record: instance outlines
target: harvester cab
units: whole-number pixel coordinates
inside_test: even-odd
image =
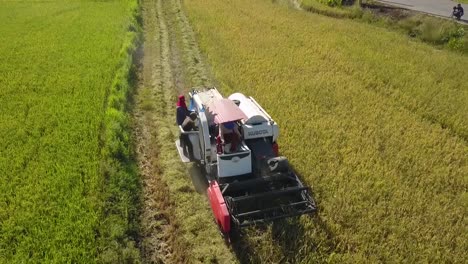
[[[200,164],[209,184],[207,192],[215,218],[222,232],[226,234],[230,232],[232,226],[241,227],[304,214],[313,213],[316,209],[315,203],[310,194],[309,188],[304,186],[289,165],[286,158],[278,156],[278,146],[276,142],[279,135],[278,125],[252,97],[247,97],[240,93],[233,94],[227,99],[222,97],[216,88],[209,88],[201,91],[197,90],[190,91],[190,110],[196,112],[198,116],[197,122],[199,130],[186,132],[181,129],[181,133],[186,133],[193,146],[193,160]],[[229,123],[238,130],[240,137],[235,147],[230,149],[220,141],[221,126]],[[184,162],[189,160],[178,145],[179,154]]]

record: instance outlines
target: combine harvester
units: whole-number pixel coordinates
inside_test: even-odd
[[[207,192],[217,224],[224,235],[229,235],[231,228],[242,227],[315,212],[317,208],[308,188],[303,185],[297,176],[291,169],[286,158],[278,156],[278,146],[276,142],[279,134],[278,126],[260,105],[251,97],[247,97],[239,93],[232,94],[229,99],[223,98],[216,88],[209,88],[201,91],[197,90],[190,91],[190,110],[196,112],[198,116],[196,122],[199,130],[185,132],[180,126],[180,132],[188,137],[193,146],[193,157],[191,161],[184,153],[178,140],[176,144],[182,161],[187,162],[193,161],[199,163],[208,182]],[[218,126],[229,122],[236,122],[242,136],[238,147],[234,152],[229,152],[229,147],[222,144],[216,139],[218,135]]]

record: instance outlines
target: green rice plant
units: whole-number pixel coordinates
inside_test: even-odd
[[[136,50],[141,32],[140,23],[136,20],[140,17],[138,2],[132,1],[129,8],[130,16],[128,28],[119,53],[119,60],[107,101],[101,137],[102,146],[101,151],[101,172],[104,178],[101,195],[102,200],[99,231],[98,244],[98,263],[116,263],[127,262],[136,263],[140,262],[139,250],[136,246],[139,230],[139,213],[140,185],[129,133],[130,131],[127,100],[132,91],[131,75],[133,64],[133,54]]]
[[[398,23],[399,27],[406,31],[410,36],[415,37],[417,33],[415,30],[418,26],[422,24],[423,15],[417,15],[415,16],[410,16],[409,18],[398,21]]]
[[[468,35],[464,35],[463,37],[452,37],[447,44],[448,48],[449,48],[456,51],[460,51],[463,53],[467,53],[468,51]]]
[[[452,23],[446,22],[442,23],[442,24],[434,19],[426,18],[417,29],[420,33],[420,38],[424,41],[435,44],[440,44],[447,41],[447,36],[451,30],[455,27]]]
[[[369,23],[373,23],[378,21],[378,17],[376,17],[370,10],[367,10],[363,11],[361,19],[365,22]]]
[[[342,2],[342,0],[319,0],[319,2],[326,4],[329,6],[335,7],[336,6],[341,6]]]
[[[300,6],[304,9],[310,12],[321,14],[328,16],[340,18],[358,18],[362,16],[362,9],[356,4],[351,7],[341,7],[341,1],[337,2],[333,0],[329,1],[305,0],[300,1]]]
[[[320,208],[317,217],[307,217],[273,224],[265,228],[249,229],[241,242],[239,257],[247,262],[335,263],[422,262],[464,262],[468,252],[466,216],[468,177],[468,89],[468,77],[464,71],[468,61],[464,55],[437,49],[419,42],[415,42],[396,32],[369,24],[332,18],[290,10],[267,1],[253,1],[243,0],[226,2],[186,0],[185,4],[202,49],[225,95],[239,91],[254,97],[280,125],[281,133],[279,141],[281,153],[287,157],[307,185],[311,186]]]
[[[466,28],[463,26],[454,22],[439,18],[423,15],[415,15],[397,22],[395,27],[403,29],[406,33],[412,37],[416,37],[425,42],[437,45],[447,45],[448,49],[454,50],[463,51],[466,46],[463,40]]]
[[[125,148],[129,136],[119,122],[126,120],[121,107],[124,97],[110,90],[117,87],[125,89],[128,52],[135,32],[131,29],[135,22],[136,1],[1,1],[0,6],[0,88],[0,263],[94,263],[103,251],[101,241],[106,241],[105,248],[128,239],[128,244],[121,251],[126,259],[135,258],[135,251],[131,251],[132,235],[129,231],[136,222],[124,213],[134,211],[134,194],[139,194],[133,183],[136,174],[127,172],[120,162],[112,164],[103,159],[101,151],[103,147],[128,159],[129,151]],[[126,181],[117,181],[120,190],[112,193],[116,188],[104,184],[102,171],[104,167],[127,176]],[[108,235],[102,227],[105,222],[114,227]],[[107,109],[107,105],[117,106],[116,111]],[[108,197],[118,198],[130,202],[124,203]],[[130,194],[121,192],[126,188],[130,189]],[[116,178],[110,177],[111,183]]]

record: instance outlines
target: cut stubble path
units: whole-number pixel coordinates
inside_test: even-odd
[[[175,104],[178,93],[187,92],[190,87],[210,84],[200,57],[191,29],[179,0],[154,0],[142,0],[144,39],[141,62],[138,77],[139,81],[135,98],[135,109],[133,114],[138,163],[142,174],[143,188],[141,224],[141,246],[143,261],[149,263],[236,263],[235,257],[224,242],[213,219],[209,203],[204,194],[204,190],[199,194],[193,185],[194,177],[206,182],[204,178],[191,172],[200,170],[195,166],[186,165],[180,161],[174,142],[178,136],[178,128],[175,122]]]

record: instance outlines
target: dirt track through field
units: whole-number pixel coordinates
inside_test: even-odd
[[[152,110],[154,110],[153,101],[158,99],[154,90],[158,88],[157,81],[162,74],[161,70],[162,52],[162,43],[167,36],[160,35],[162,23],[157,20],[161,13],[156,10],[156,5],[151,5],[146,1],[142,9],[144,33],[144,44],[140,49],[139,81],[134,113],[136,149],[143,184],[141,230],[142,237],[141,245],[142,257],[146,262],[165,263],[170,259],[173,250],[170,244],[171,236],[171,208],[168,189],[165,183],[160,180],[161,170],[159,163],[159,147],[157,141],[157,119]]]
[[[232,254],[225,246],[213,222],[209,205],[205,197],[206,183],[195,166],[182,164],[179,160],[173,144],[178,134],[175,124],[175,109],[176,95],[187,92],[189,87],[211,85],[210,79],[204,66],[188,21],[181,7],[180,1],[147,0],[142,2],[142,12],[144,36],[144,42],[138,55],[138,85],[134,101],[133,120],[135,148],[143,185],[140,240],[141,255],[144,263],[173,263],[214,262],[228,263],[236,262]]]

